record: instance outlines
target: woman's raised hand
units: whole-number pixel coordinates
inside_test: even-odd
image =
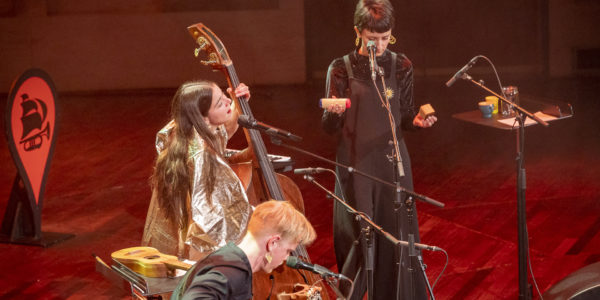
[[[250,91],[248,86],[241,82],[235,90],[235,94],[236,98],[240,98],[241,97],[246,96],[248,100],[249,100],[251,96]],[[227,91],[230,95],[232,94],[230,86],[228,89],[227,87]]]

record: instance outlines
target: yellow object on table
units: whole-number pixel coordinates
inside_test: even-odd
[[[499,101],[498,97],[494,96],[486,96],[485,99],[486,102],[494,104],[493,105],[493,110],[492,114],[497,114],[498,112],[498,105]]]

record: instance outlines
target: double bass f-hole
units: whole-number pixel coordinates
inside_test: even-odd
[[[304,212],[303,200],[299,189],[291,179],[275,172],[267,154],[266,148],[259,131],[255,129],[244,129],[247,141],[252,153],[252,163],[254,167],[253,175],[247,193],[251,204],[255,205],[263,201],[271,199],[283,201],[288,201],[296,207],[299,211]],[[292,269],[284,265],[273,271],[271,275],[261,272],[253,273],[253,293],[255,299],[266,299],[276,294],[278,299],[329,299],[327,292],[321,293],[323,283],[318,276],[308,271]],[[201,23],[188,26],[188,30],[198,47],[194,52],[197,57],[203,52],[207,54],[207,59],[200,62],[206,65],[223,72],[230,87],[234,90],[240,83],[231,59],[221,40],[208,28]],[[254,118],[246,97],[237,97],[231,95],[238,113],[245,115],[250,119]],[[304,246],[299,245],[294,254],[302,259],[311,262]]]

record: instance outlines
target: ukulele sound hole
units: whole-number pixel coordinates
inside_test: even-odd
[[[152,256],[147,256],[144,258],[149,259],[157,259],[161,257],[158,255],[150,255]]]

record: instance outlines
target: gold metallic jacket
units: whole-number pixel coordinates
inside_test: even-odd
[[[180,230],[175,222],[166,218],[158,204],[157,193],[153,191],[142,238],[142,245],[156,248],[162,253],[173,255],[183,258],[197,260],[223,246],[229,241],[238,242],[245,233],[252,210],[241,182],[226,162],[218,157],[218,166],[215,172],[216,177],[214,190],[209,200],[207,196],[206,187],[202,178],[204,160],[203,155],[206,150],[204,141],[196,134],[196,139],[190,143],[189,156],[193,161],[194,166],[193,185],[188,205],[191,212],[187,230]],[[157,133],[156,149],[160,153],[166,146],[170,131],[174,125],[173,120]],[[216,132],[225,146],[228,137],[224,126],[220,126]]]

